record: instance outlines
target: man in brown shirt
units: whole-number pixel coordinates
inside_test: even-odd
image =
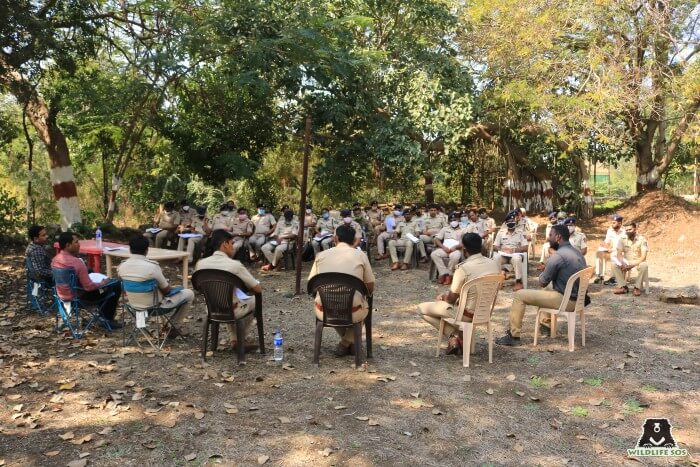
[[[231,219],[230,227],[230,232],[234,237],[233,242],[234,250],[232,256],[235,256],[237,252],[254,232],[254,226],[252,222],[248,217],[248,213],[246,208],[242,207],[237,210],[237,216]]]
[[[169,201],[164,204],[164,210],[158,213],[154,219],[153,226],[152,227],[162,229],[156,233],[145,231],[144,236],[149,239],[150,246],[153,246],[155,238],[155,248],[161,248],[169,237],[173,237],[176,230],[180,224],[180,215],[175,209],[175,202]]]
[[[462,286],[471,280],[491,274],[499,274],[499,266],[497,262],[481,255],[482,239],[477,233],[466,233],[461,240],[467,259],[456,267],[454,278],[450,286],[450,291],[446,294],[438,295],[436,302],[425,302],[418,305],[418,312],[420,317],[437,329],[439,329],[441,317],[451,318],[455,316],[455,305],[460,296]],[[458,355],[462,353],[462,344],[461,339],[457,334],[458,328],[446,323],[444,330],[446,336],[450,336],[448,354]],[[469,290],[463,319],[471,321],[476,300],[476,294],[475,290]]]
[[[373,294],[375,279],[368,257],[362,252],[351,246],[355,240],[355,231],[351,226],[344,224],[335,229],[335,239],[336,247],[319,253],[316,257],[308,278],[309,280],[318,274],[334,272],[353,275],[364,282],[370,294]],[[336,328],[341,340],[336,350],[336,356],[344,356],[353,352],[352,346],[354,341],[352,328],[343,329]],[[353,322],[357,323],[365,319],[369,311],[367,301],[357,292],[353,302]],[[323,314],[320,297],[316,296],[314,308],[316,316],[319,320],[323,320]]]

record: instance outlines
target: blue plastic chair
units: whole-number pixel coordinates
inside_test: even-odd
[[[73,338],[78,339],[82,338],[92,325],[98,322],[106,331],[111,332],[112,328],[109,322],[102,315],[102,310],[107,301],[114,296],[114,292],[105,293],[101,299],[97,301],[89,301],[80,299],[80,293],[83,289],[79,287],[74,269],[70,268],[65,269],[57,268],[52,269],[54,281],[54,297],[57,310],[56,319],[56,327],[57,331],[68,328]],[[59,297],[58,292],[59,287],[66,288],[70,288],[71,300],[64,300]],[[82,309],[88,316],[81,321],[80,313]],[[62,326],[58,324],[59,316],[62,321]]]
[[[53,285],[46,281],[38,280],[34,279],[35,275],[32,266],[30,258],[26,257],[25,261],[27,276],[26,286],[27,300],[28,306],[43,316],[49,315],[55,306],[52,289]]]
[[[167,308],[163,308],[159,307],[158,294],[158,288],[156,280],[152,279],[144,281],[134,281],[122,279],[122,286],[127,299],[123,301],[123,314],[125,326],[123,327],[124,345],[133,340],[140,346],[137,336],[139,331],[144,336],[153,349],[157,350],[161,350],[168,338],[167,332],[161,337],[159,333],[160,329],[167,324],[169,328],[178,330],[173,324],[170,318],[175,315],[186,302],[184,301],[173,307]],[[128,302],[128,293],[152,293],[153,297],[152,306],[145,308],[135,306]],[[146,312],[146,318],[155,317],[156,332],[151,331],[148,327],[140,328],[136,326],[137,316],[137,312]],[[127,311],[131,317],[134,325],[132,330],[127,333],[126,326],[126,315]],[[174,289],[170,294],[176,293],[181,289]]]

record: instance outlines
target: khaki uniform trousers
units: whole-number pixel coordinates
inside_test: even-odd
[[[458,250],[452,252],[448,255],[442,248],[436,248],[431,254],[431,258],[435,265],[438,271],[439,277],[446,275],[453,275],[456,267],[459,263],[462,257],[462,252]],[[448,263],[445,267],[444,259],[448,257]]]
[[[194,300],[194,292],[189,289],[184,289],[171,296],[163,298],[158,307],[164,309],[173,308],[183,302],[185,303],[169,320],[176,326],[180,324],[182,320],[187,314]]]
[[[444,301],[438,301],[434,302],[425,302],[418,305],[418,315],[436,329],[439,330],[441,318],[455,318],[455,311],[454,306]],[[444,330],[444,335],[448,337],[458,332],[458,328],[448,323],[445,323]]]
[[[344,347],[348,347],[354,343],[354,333],[352,327],[346,328],[334,328],[341,338],[341,343]],[[367,303],[363,303],[360,309],[352,313],[352,320],[354,324],[360,322],[366,318],[368,314],[368,307]],[[323,312],[321,311],[314,305],[315,314],[318,320],[323,320]]]
[[[397,246],[403,246],[405,250],[403,258],[403,263],[410,264],[413,253],[414,244],[411,240],[405,239],[400,239],[398,240],[389,240],[389,250],[392,262],[395,263],[399,262],[397,250]]]
[[[149,241],[150,246],[157,248],[162,248],[171,234],[171,232],[167,230],[162,230],[155,234],[149,232],[145,232],[144,235]]]
[[[253,234],[249,239],[249,246],[251,250],[254,254],[258,254],[262,253],[262,247],[265,243],[266,239],[266,236],[262,234]]]
[[[526,306],[528,305],[546,308],[558,309],[563,298],[562,294],[554,290],[541,290],[523,289],[515,292],[509,316],[510,324],[510,332],[513,337],[520,337],[522,327],[522,323]],[[567,311],[573,311],[575,308],[575,301],[570,300],[567,306]],[[549,315],[544,315],[541,321],[543,325],[550,321]]]
[[[249,299],[243,300],[239,300],[237,306],[234,311],[234,316],[238,318],[248,312],[255,307],[255,297],[253,296]],[[255,318],[254,313],[252,313],[243,319],[244,332],[243,333],[244,338],[248,335],[254,323]],[[238,340],[237,339],[236,328],[236,323],[227,323],[227,327],[231,342]]]
[[[605,272],[604,267],[604,261],[606,260],[610,261],[610,252],[606,251],[596,251],[596,268],[595,273],[599,276],[604,276]]]
[[[186,249],[188,255],[188,259],[190,263],[193,262],[194,250],[198,244],[202,241],[203,237],[195,237],[187,239],[180,237],[179,236],[177,251],[185,251],[185,243],[187,244]]]
[[[235,256],[238,251],[244,246],[247,239],[243,237],[234,237],[233,244],[233,251],[232,256]]]
[[[545,242],[542,246],[541,256],[540,259],[540,263],[545,263],[546,261],[549,257],[549,252],[550,246],[549,242]]]
[[[420,235],[419,237],[421,241],[417,244],[419,251],[420,255],[422,258],[427,256],[426,245],[427,244],[433,244],[433,236],[427,235]]]
[[[313,239],[312,240],[312,246],[316,255],[318,255],[319,254],[321,250],[326,250],[330,248],[333,241],[333,237],[331,236],[318,241]]]
[[[516,254],[511,257],[502,256],[497,252],[495,252],[493,258],[500,266],[502,266],[507,263],[511,263],[513,267],[515,275],[516,280],[522,280],[522,270],[523,254]]]
[[[645,261],[635,267],[637,270],[637,275],[633,286],[639,289],[643,289],[644,284],[648,275],[648,265]],[[613,263],[613,271],[618,287],[623,287],[628,285],[627,277],[626,272],[621,269],[617,264]]]
[[[284,241],[276,246],[271,244],[270,242],[264,244],[261,249],[266,258],[273,266],[277,266],[278,263],[283,256],[283,254],[290,248],[290,242]]]
[[[379,233],[376,238],[377,238],[377,250],[379,255],[384,255],[386,252],[386,243],[391,238],[392,234],[385,231],[380,233]]]

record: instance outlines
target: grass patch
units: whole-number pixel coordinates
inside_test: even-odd
[[[530,385],[534,388],[542,388],[546,386],[546,382],[545,378],[537,376],[533,376],[530,381]]]
[[[626,400],[623,404],[625,414],[636,414],[641,412],[644,410],[641,406],[641,404],[637,399],[631,398]]]
[[[530,356],[529,358],[528,356],[527,362],[532,365],[536,365],[540,363],[541,362],[541,358],[538,356]]]
[[[580,406],[576,406],[572,408],[572,415],[579,417],[587,417],[589,413],[588,409],[585,408]]]
[[[534,413],[540,411],[540,407],[538,404],[530,402],[532,403],[526,403],[525,409],[526,411]]]
[[[600,377],[596,376],[596,377],[585,379],[584,382],[586,384],[593,387],[598,387],[602,386],[604,380]]]
[[[650,384],[646,384],[641,387],[641,388],[643,391],[651,393],[656,392],[659,390],[654,386]]]

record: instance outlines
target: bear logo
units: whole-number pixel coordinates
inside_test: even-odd
[[[672,427],[668,419],[664,418],[647,418],[643,426],[643,432],[637,443],[637,448],[676,448],[677,446],[676,442],[671,433]]]

